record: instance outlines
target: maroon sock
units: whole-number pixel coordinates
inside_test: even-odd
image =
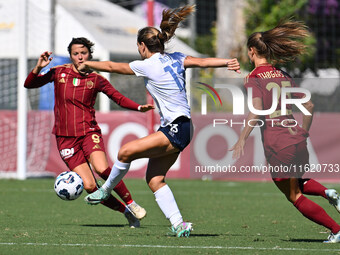
[[[323,186],[323,185],[313,179],[300,179],[299,181],[301,190],[303,194],[319,196],[321,196],[327,199],[327,197],[325,193],[325,191],[327,188]]]
[[[116,186],[113,190],[117,193],[124,202],[128,205],[132,203],[133,201],[131,194],[127,188],[124,182],[121,180]]]
[[[101,204],[102,204],[107,207],[113,210],[118,211],[122,213],[126,212],[125,211],[125,206],[122,202],[117,199],[111,194],[109,198],[108,199],[101,202]],[[95,187],[92,191],[88,192],[91,193],[97,190],[99,188]]]
[[[335,234],[339,232],[340,230],[340,226],[318,205],[304,196],[302,195],[295,201],[294,205],[304,216],[312,221],[325,227],[331,230],[331,232]]]
[[[105,200],[100,203],[107,207],[113,210],[118,211],[122,213],[126,212],[125,211],[125,206],[122,202],[117,199],[112,195],[110,195],[110,197],[106,200]]]
[[[98,175],[102,178],[102,179],[107,180],[110,174],[111,170],[111,168],[109,167],[102,173]]]

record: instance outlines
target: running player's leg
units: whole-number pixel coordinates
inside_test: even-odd
[[[327,190],[327,188],[318,182],[313,179],[306,178],[302,178],[300,179],[299,180],[299,186],[303,194],[309,195],[320,196],[327,198],[325,191]]]
[[[90,163],[93,170],[101,177],[105,180],[107,179],[111,171],[110,167],[108,166],[108,162],[105,151],[104,143],[100,132],[93,132],[86,135],[82,143],[82,148],[84,152],[85,157],[87,158]],[[141,219],[145,217],[146,213],[145,209],[141,207],[132,199],[130,191],[128,190],[123,181],[121,181],[114,189],[115,191],[122,199],[127,205],[129,210],[136,218]]]
[[[170,221],[172,228],[174,234],[179,237],[184,236],[188,237],[192,228],[192,223],[188,222],[184,222],[182,217],[173,194],[171,190],[165,181],[165,176],[167,172],[174,163],[178,157],[179,153],[174,153],[163,157],[151,158],[149,161],[147,170],[146,175],[146,180],[150,189],[151,189],[155,196],[156,201],[161,210],[164,214],[166,218]]]
[[[310,220],[327,228],[330,229],[333,234],[337,234],[340,230],[340,226],[317,204],[305,197],[301,192],[299,188],[298,181],[296,178],[289,178],[291,179],[278,180],[274,180],[276,185],[287,198],[300,212],[303,215]]]
[[[328,189],[324,186],[315,180],[313,179],[306,179],[301,177],[299,180],[299,187],[303,194],[319,196],[321,196],[327,199],[330,203],[330,204],[334,206],[339,213],[340,213],[340,197],[337,191],[333,189]],[[302,166],[310,164],[309,163],[309,155],[306,142],[305,141],[296,145],[296,157],[298,160],[298,164],[302,165]]]
[[[92,172],[87,163],[82,163],[84,164],[79,165],[73,169],[73,171],[80,175],[83,180],[84,185],[84,189],[89,193],[91,193],[97,190],[96,180],[95,179]],[[125,205],[121,202],[111,195],[107,198],[109,199],[102,202],[103,205],[113,210],[118,211],[122,213],[124,213],[125,209]]]
[[[118,159],[115,163],[108,179],[104,184],[101,189],[94,193],[89,195],[85,199],[87,203],[96,204],[106,198],[108,193],[116,186],[125,175],[129,169],[131,161],[141,158],[148,158],[161,157],[181,151],[190,143],[193,128],[192,125],[191,120],[185,117],[180,117],[172,122],[172,124],[165,127],[161,127],[157,132],[140,139],[135,140],[124,145],[120,150],[118,154]]]
[[[291,203],[307,218],[318,224],[322,225],[331,230],[333,234],[337,234],[340,230],[340,226],[317,204],[305,197],[302,193],[299,186],[299,178],[273,178],[276,185]],[[299,158],[297,156],[301,155],[301,153],[305,153],[305,149],[304,146],[292,145],[278,152],[270,158],[270,164],[276,166],[282,166],[292,164],[302,164],[306,162],[299,162]]]
[[[319,196],[321,196],[327,199],[331,205],[333,205],[338,212],[340,213],[340,194],[334,189],[328,189],[313,179],[299,179],[299,184],[303,194]]]
[[[103,151],[95,151],[90,154],[89,161],[91,165],[95,171],[102,179],[107,180],[110,174],[111,170],[111,169],[108,165],[108,163],[106,155]],[[126,204],[131,204],[133,201],[131,194],[127,188],[123,181],[121,181],[113,190],[119,195]]]
[[[127,205],[127,209],[138,219],[143,219],[146,215],[146,210],[139,205],[133,200],[130,192],[127,188],[125,184],[122,179],[118,184],[114,189],[114,190],[120,197],[125,203]],[[90,161],[92,166],[99,175],[99,176],[105,180],[108,178],[110,171],[111,173],[111,168],[107,167],[105,171],[101,172],[105,167],[105,163],[104,165],[103,162],[107,162],[105,153],[101,151],[95,151],[91,153],[89,161]],[[100,167],[100,165],[104,166],[104,167]]]
[[[161,132],[157,132],[150,135],[130,142],[124,145],[120,150],[118,154],[118,160],[114,164],[109,177],[102,187],[97,193],[91,194],[85,198],[86,202],[93,204],[97,204],[104,199],[105,200],[107,196],[111,191],[122,179],[128,171],[130,166],[130,161],[140,158],[146,158],[157,157],[169,154],[180,151],[173,146],[165,135]]]
[[[74,171],[79,174],[83,181],[84,185],[84,189],[89,193],[96,191],[97,187],[95,179],[91,170],[87,163],[86,158],[82,149],[82,144],[85,137],[65,137],[57,136],[56,139],[58,150],[60,151],[60,155],[63,160],[70,170]],[[110,197],[109,201],[107,201],[104,205],[112,209],[117,211],[124,212],[126,206],[114,197]],[[65,151],[70,152],[65,154]]]
[[[296,176],[291,176],[294,177],[299,178],[299,187],[302,193],[305,194],[309,195],[322,196],[327,199],[325,192],[327,188],[322,185],[318,182],[313,179],[307,178],[303,178],[304,172],[304,166],[309,164],[309,154],[306,141],[304,141],[294,146],[296,147],[292,156],[299,161],[295,163],[299,165],[297,169],[300,169],[301,172]]]
[[[129,225],[131,228],[135,228],[140,226],[140,223],[138,219],[134,217],[131,213],[121,201],[117,199],[111,194],[110,194],[107,200],[101,202],[101,204],[105,206],[110,209],[117,211],[123,214],[128,221]],[[80,175],[83,180],[85,190],[89,193],[95,192],[95,191],[99,189],[97,188],[96,181],[90,168],[87,162],[82,164],[74,168],[73,171],[74,171]]]

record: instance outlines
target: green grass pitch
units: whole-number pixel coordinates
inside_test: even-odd
[[[143,180],[127,178],[126,183],[132,193],[135,200],[147,210],[147,217],[142,220],[140,229],[130,229],[123,215],[112,211],[101,205],[91,207],[83,202],[84,194],[76,201],[63,201],[56,196],[53,189],[54,179],[30,179],[26,181],[10,180],[0,180],[0,254],[35,254],[154,254],[334,254],[340,254],[340,244],[323,244],[329,233],[324,227],[315,224],[304,218],[285,198],[272,183],[187,180],[167,180],[174,193],[184,219],[194,223],[194,230],[189,238],[178,238],[167,235],[169,224],[158,207],[151,192]],[[339,223],[340,215],[324,198],[308,196],[320,205]],[[340,184],[327,184],[326,186],[340,189]]]

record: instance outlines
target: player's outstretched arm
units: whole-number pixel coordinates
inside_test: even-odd
[[[85,71],[85,72],[90,69],[93,69],[99,71],[114,73],[129,75],[134,75],[134,73],[130,67],[128,63],[120,63],[109,61],[86,61],[77,68],[81,71]]]
[[[39,75],[40,71],[49,64],[52,60],[52,52],[51,52],[45,51],[47,52],[42,53],[39,58],[36,65],[26,78],[24,85],[24,87],[30,89],[34,88],[38,88],[52,81],[54,76],[54,71],[51,71],[51,70],[44,75]]]
[[[223,67],[227,67],[228,70],[235,71],[240,74],[240,65],[237,59],[236,58],[232,59],[212,58],[200,58],[189,56],[187,56],[184,61],[184,67],[187,68],[197,67],[204,68],[212,67],[213,68]]]

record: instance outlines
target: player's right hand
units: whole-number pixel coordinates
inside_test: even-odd
[[[240,74],[241,73],[240,69],[240,65],[237,59],[235,58],[233,59],[231,59],[227,61],[227,69],[233,71],[234,71]]]
[[[52,52],[45,51],[45,52],[41,54],[35,67],[32,72],[38,74],[41,70],[41,69],[45,67],[52,61],[53,57],[51,57],[52,53]]]
[[[37,66],[41,68],[44,68],[45,67],[52,61],[53,57],[51,57],[52,53],[52,52],[45,51],[45,52],[41,54],[38,60]]]

